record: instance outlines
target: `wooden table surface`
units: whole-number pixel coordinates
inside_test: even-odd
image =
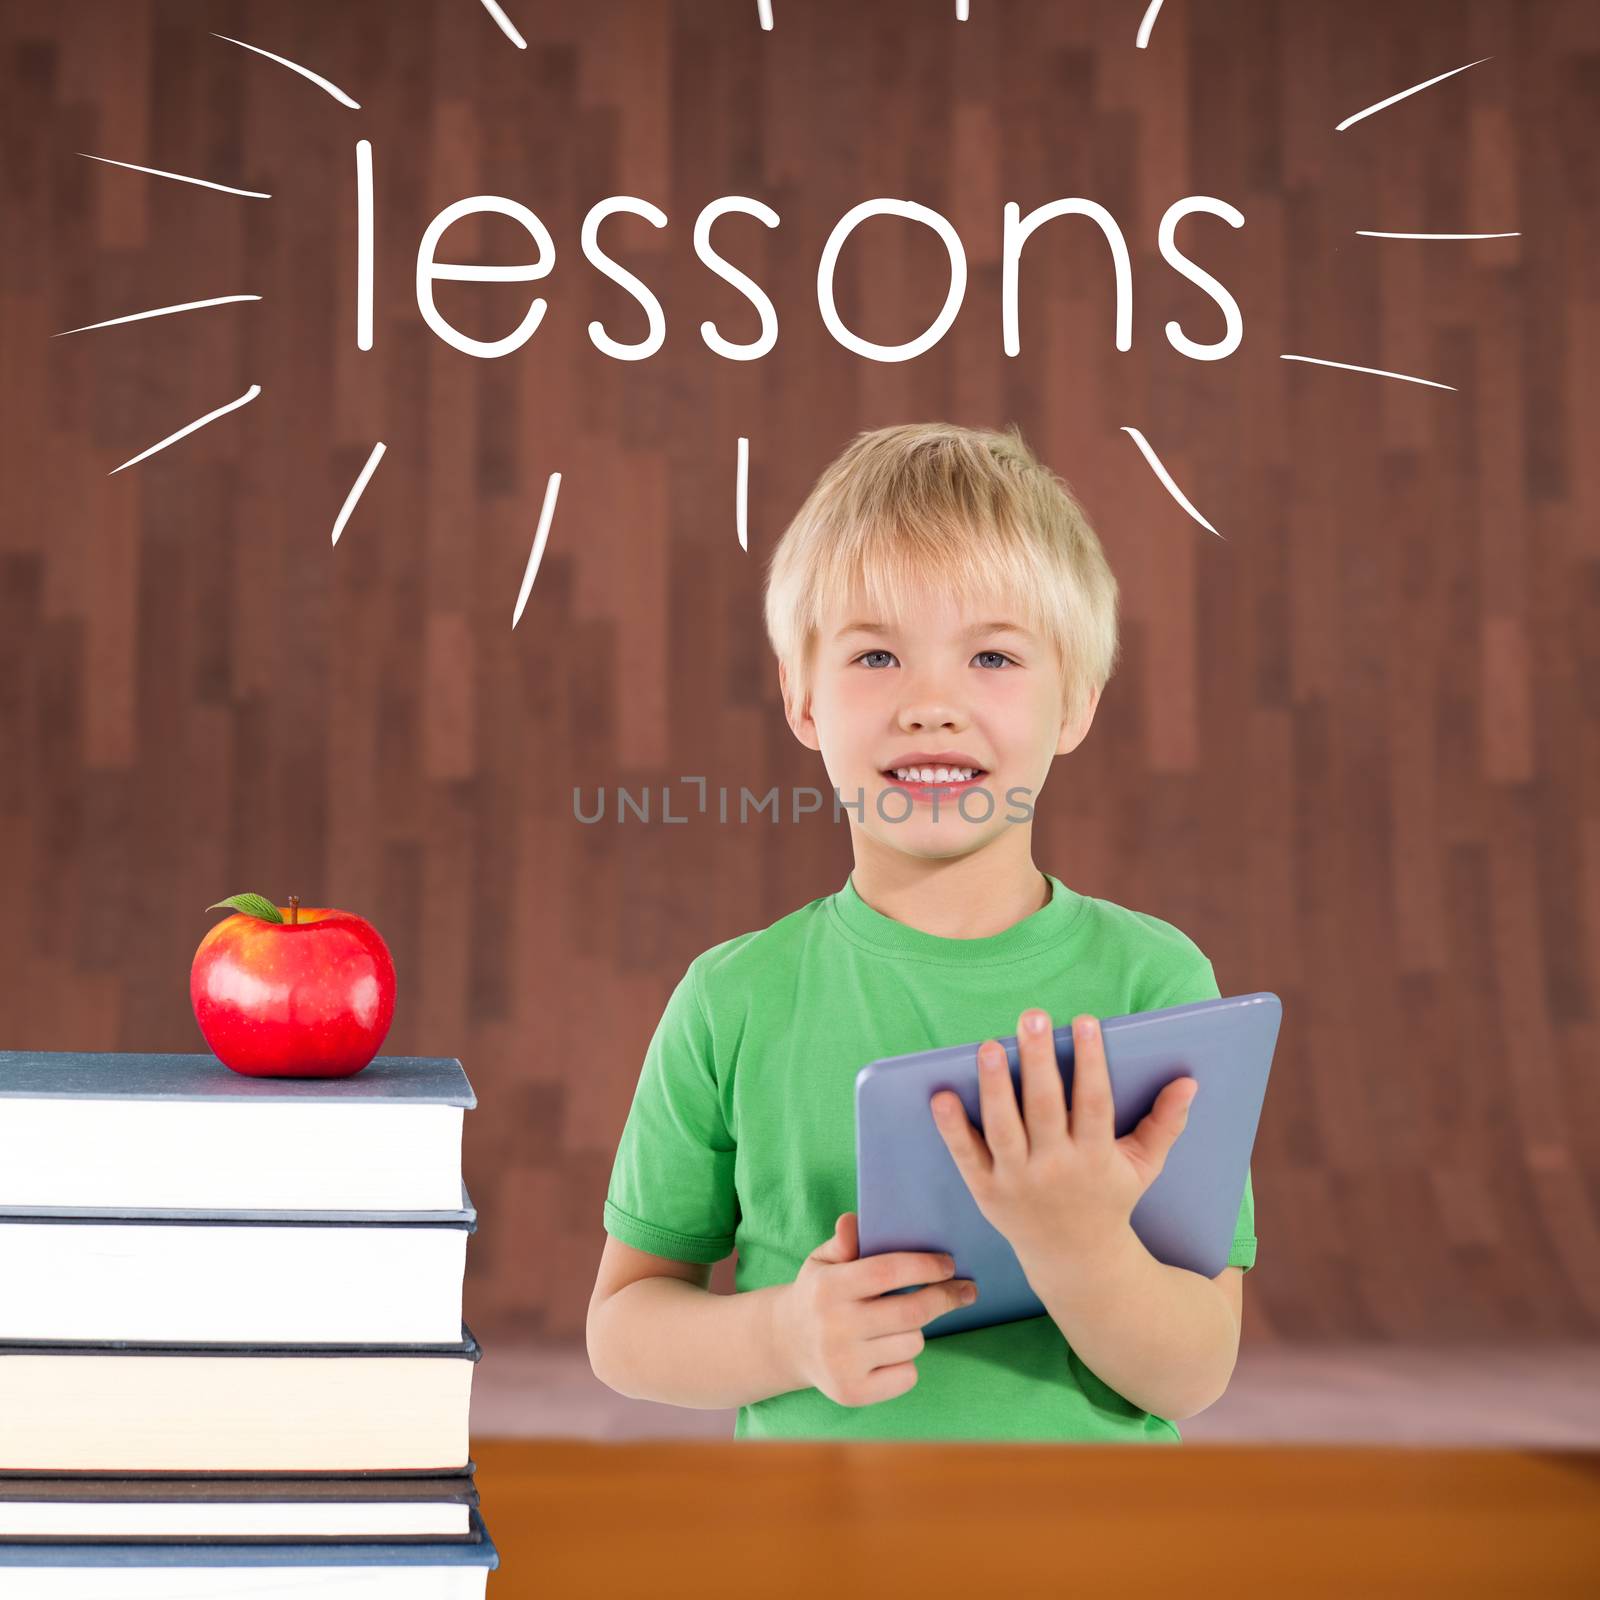
[[[482,1512],[502,1562],[489,1579],[488,1600],[538,1595],[629,1597],[718,1596],[929,1597],[974,1592],[1127,1596],[1225,1593],[1232,1600],[1250,1597],[1600,1596],[1600,1452],[1332,1447],[859,1442],[472,1440]]]

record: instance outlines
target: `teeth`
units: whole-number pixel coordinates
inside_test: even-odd
[[[940,783],[966,781],[973,777],[978,769],[937,767],[893,769],[896,777],[902,781],[910,781],[928,783]]]

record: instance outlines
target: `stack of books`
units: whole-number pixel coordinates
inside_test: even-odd
[[[0,1051],[0,1595],[9,1600],[137,1596],[155,1600],[283,1593],[355,1600],[480,1600],[499,1558],[480,1515],[469,1450],[470,1386],[481,1349],[461,1317],[466,1247],[477,1220],[461,1175],[463,1113],[477,1102],[458,1060],[379,1056],[350,1078],[254,1078],[234,1073],[212,1055]]]

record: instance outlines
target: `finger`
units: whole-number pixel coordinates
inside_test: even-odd
[[[860,1325],[863,1337],[882,1337],[920,1327],[929,1321],[967,1304],[965,1289],[975,1287],[970,1279],[952,1279],[940,1283],[930,1284],[910,1294],[885,1296],[862,1304]]]
[[[912,1362],[921,1354],[925,1342],[919,1328],[910,1330],[898,1329],[886,1334],[870,1337],[863,1342],[862,1353],[872,1372],[876,1376],[876,1370],[890,1368],[899,1363]]]
[[[870,1299],[903,1288],[941,1282],[951,1279],[955,1269],[954,1257],[943,1252],[893,1251],[862,1258],[852,1276],[851,1293],[862,1299]]]
[[[859,1259],[860,1253],[858,1216],[855,1212],[851,1211],[842,1215],[837,1225],[836,1230],[842,1252],[842,1259],[849,1261]]]
[[[834,1233],[811,1253],[814,1259],[829,1262],[851,1261],[858,1257],[857,1214],[848,1211],[837,1219]]]
[[[1093,1015],[1083,1014],[1073,1018],[1074,1068],[1070,1125],[1071,1139],[1089,1142],[1110,1142],[1114,1134],[1114,1109],[1108,1069],[1099,1022]]]
[[[914,1360],[908,1359],[872,1369],[856,1387],[855,1403],[863,1406],[875,1404],[898,1397],[914,1388],[919,1378]]]
[[[1067,1106],[1050,1016],[1043,1008],[1023,1012],[1019,1019],[1018,1033],[1023,1112],[1029,1149],[1063,1142],[1068,1134]]]
[[[1174,1080],[1163,1088],[1151,1110],[1121,1142],[1133,1146],[1136,1157],[1147,1169],[1150,1182],[1161,1173],[1170,1150],[1187,1123],[1190,1105],[1198,1088],[1196,1079],[1187,1077]]]
[[[981,1177],[992,1171],[993,1159],[988,1146],[970,1121],[961,1098],[953,1091],[945,1090],[933,1096],[930,1104],[936,1126],[960,1173],[970,1188],[974,1177]]]
[[[994,1163],[1023,1164],[1028,1160],[1029,1142],[1011,1077],[1007,1053],[997,1040],[984,1041],[978,1052],[980,1102],[983,1135]]]

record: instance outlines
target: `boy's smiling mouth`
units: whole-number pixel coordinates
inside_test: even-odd
[[[962,752],[949,751],[933,753],[915,752],[881,771],[883,776],[915,797],[928,798],[934,794],[953,795],[975,786],[989,774],[987,770]]]

